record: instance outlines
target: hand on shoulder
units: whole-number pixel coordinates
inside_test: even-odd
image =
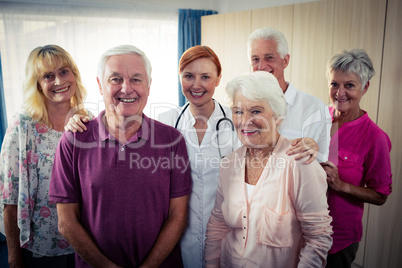
[[[87,116],[82,115],[78,114],[76,114],[70,118],[66,126],[64,127],[65,131],[70,131],[74,133],[78,131],[79,132],[81,133],[87,130],[87,128],[84,124],[90,121],[90,118]]]

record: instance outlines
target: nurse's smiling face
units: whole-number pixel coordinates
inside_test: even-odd
[[[196,106],[202,106],[211,101],[215,91],[215,89],[219,84],[221,76],[218,76],[217,68],[211,59],[207,58],[199,58],[186,65],[182,72],[180,76],[182,87],[183,95],[188,99],[190,103]]]

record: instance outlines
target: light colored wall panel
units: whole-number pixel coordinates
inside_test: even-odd
[[[251,11],[242,11],[244,12],[229,13],[225,15],[225,50],[224,54],[225,64],[220,85],[218,90],[221,95],[219,95],[221,102],[227,104],[226,99],[221,97],[226,97],[225,89],[227,82],[228,82],[239,74],[250,72],[250,66],[247,55],[247,40],[251,30]]]
[[[402,174],[402,127],[400,118],[402,98],[402,93],[401,89],[402,81],[401,71],[402,67],[402,55],[400,51],[402,40],[401,30],[402,24],[402,1],[398,0],[388,0],[387,16],[381,79],[380,97],[378,119],[378,124],[389,136],[392,142],[391,161],[393,176],[393,191],[384,206],[378,207],[371,205],[369,220],[365,259],[365,267],[369,268],[380,267],[401,267],[402,263],[402,184],[401,180]]]
[[[293,5],[289,5],[287,6],[283,6],[277,7],[252,10],[251,25],[251,32],[259,28],[264,27],[268,27],[275,28],[281,31],[285,36],[288,42],[290,58],[290,62],[288,66],[285,70],[285,81],[291,81],[292,56],[292,52],[293,20]]]
[[[368,217],[370,210],[370,205],[367,203],[365,203],[364,206],[364,210],[362,218],[363,227],[363,231],[362,238],[359,244],[359,248],[356,254],[355,261],[352,263],[360,265],[357,267],[364,267],[364,259],[366,251],[366,246],[365,248],[366,243],[368,220],[369,217]]]
[[[225,90],[226,84],[237,75],[242,73],[249,72],[250,70],[247,54],[247,39],[251,30],[251,11],[244,11],[219,15],[207,16],[202,18],[202,34],[201,43],[204,45],[209,45],[217,54],[220,59],[222,67],[222,78],[220,84],[216,89],[214,96],[214,98],[224,105],[228,105]]]
[[[216,53],[220,60],[222,66],[223,76],[224,78],[226,70],[225,55],[225,15],[221,14],[205,16],[201,18],[202,27],[201,28],[201,44],[208,46]],[[224,88],[221,80],[220,86],[215,90],[214,98],[221,102],[224,96]]]
[[[303,3],[306,2],[319,1],[321,0],[254,0],[250,1],[238,0],[218,0],[220,8],[219,9],[219,13],[224,13],[235,12],[254,9],[268,8],[287,5]]]
[[[201,31],[201,45],[205,45],[210,47],[218,56],[221,62],[224,58],[224,50],[225,52],[224,43],[225,37],[224,33],[225,23],[224,15],[218,15],[201,16],[201,23],[202,24]]]
[[[293,38],[291,61],[291,81],[298,89],[320,98],[325,104],[329,103],[328,83],[325,75],[326,63],[332,55],[333,32],[334,6],[334,1],[321,1],[294,5]]]
[[[377,75],[372,78],[370,87],[366,95],[362,98],[361,105],[362,109],[366,110],[371,118],[376,122],[376,117],[378,105],[380,73],[383,44],[384,28],[386,5],[386,0],[326,0],[335,2],[334,38],[333,49],[333,54],[342,49],[361,48],[366,50],[373,62]]]
[[[220,59],[222,57],[224,50],[224,15],[215,15],[201,16],[201,44],[211,47],[215,52]]]

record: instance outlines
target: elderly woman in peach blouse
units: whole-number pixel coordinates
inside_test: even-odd
[[[303,161],[295,161],[293,156],[287,156],[286,151],[292,143],[278,133],[281,120],[286,114],[286,104],[281,88],[273,75],[266,72],[255,72],[237,77],[228,83],[226,90],[232,102],[233,121],[243,146],[226,157],[221,161],[220,177],[215,204],[207,227],[205,251],[206,267],[215,267],[325,267],[327,253],[332,244],[332,230],[326,197],[327,186],[325,173],[316,161],[308,165]]]

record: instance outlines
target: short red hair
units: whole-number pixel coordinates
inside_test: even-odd
[[[181,74],[186,66],[192,62],[200,58],[209,58],[215,65],[217,69],[217,75],[220,76],[222,71],[221,63],[220,62],[218,57],[215,53],[210,47],[206,46],[197,45],[186,50],[181,57],[180,61],[179,62],[179,74]]]

